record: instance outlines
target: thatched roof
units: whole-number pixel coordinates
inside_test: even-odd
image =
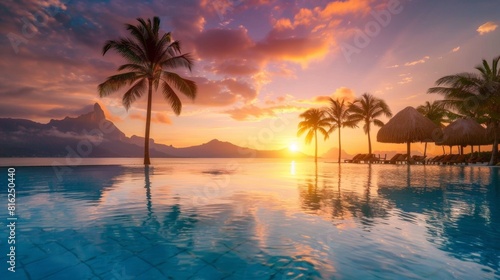
[[[464,119],[459,119],[453,122],[443,129],[443,135],[441,139],[435,143],[438,145],[447,145],[452,146],[459,145],[463,146],[470,145],[484,145],[491,144],[493,141],[488,141],[486,129],[479,124],[475,120],[468,118],[462,118]]]
[[[434,142],[434,138],[441,133],[440,128],[429,119],[421,114],[414,107],[407,107],[399,112],[392,118],[378,131],[377,138],[377,142],[392,143],[425,142]]]

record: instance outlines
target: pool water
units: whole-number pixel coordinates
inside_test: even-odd
[[[148,168],[138,165],[72,166],[60,172],[52,167],[16,167],[17,210],[16,245],[16,273],[9,272],[6,261],[8,232],[4,227],[0,241],[2,264],[0,279],[500,279],[500,169],[487,167],[423,166],[314,163],[307,161],[216,159],[174,159],[162,161]],[[0,213],[0,220],[6,222],[8,212],[5,208]],[[2,177],[6,182],[7,168],[1,167]],[[7,191],[0,198],[7,204]]]

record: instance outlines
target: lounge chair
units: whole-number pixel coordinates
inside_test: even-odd
[[[431,158],[430,158],[427,160],[427,164],[432,164],[436,161],[435,160],[439,158],[441,156],[436,156]]]
[[[367,163],[378,162],[379,160],[380,159],[373,154],[368,154],[361,160],[365,163]]]
[[[389,160],[385,160],[381,161],[382,163],[387,164],[396,164],[396,161],[402,154],[399,153],[395,155]]]
[[[440,162],[443,158],[447,156],[448,155],[439,155],[441,156],[437,156],[436,159],[435,157],[431,163],[432,164],[440,164]]]
[[[415,155],[411,157],[410,163],[413,164],[425,164],[426,162],[426,156],[421,156]]]
[[[452,160],[450,160],[449,164],[467,164],[467,155],[459,155],[459,156]]]
[[[443,161],[443,164],[445,164],[449,165],[454,163],[454,161],[456,161],[460,155],[456,154],[452,154],[451,157],[450,157],[446,160]]]
[[[396,161],[396,163],[400,163],[403,164],[407,163],[408,159],[407,161],[407,157],[408,155],[406,154],[401,154]]]
[[[347,159],[343,161],[346,163],[350,163],[354,162],[354,161],[359,159],[363,154],[359,154],[355,155],[352,159]]]

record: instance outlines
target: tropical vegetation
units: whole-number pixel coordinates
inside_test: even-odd
[[[349,108],[350,112],[350,118],[354,123],[363,122],[363,129],[368,138],[368,142],[369,154],[372,154],[371,137],[370,132],[372,125],[381,127],[385,124],[379,119],[381,116],[392,117],[392,113],[389,107],[385,101],[372,95],[368,93],[364,93],[361,97],[357,99],[352,103],[351,103]]]
[[[500,79],[499,56],[493,59],[490,65],[487,61],[483,59],[481,64],[474,68],[478,71],[473,73],[469,72],[445,76],[436,81],[436,86],[429,89],[427,93],[436,93],[444,96],[443,104],[448,108],[453,110],[460,114],[474,117],[478,122],[486,124],[491,139],[493,143],[491,157],[488,165],[495,165],[498,161],[498,148],[500,137]]]
[[[145,20],[139,17],[137,25],[125,24],[126,30],[130,32],[131,37],[107,41],[101,51],[104,56],[111,48],[119,53],[127,62],[118,67],[118,71],[126,71],[109,77],[97,87],[100,97],[104,97],[121,89],[125,86],[131,86],[123,95],[122,100],[124,107],[128,110],[133,102],[134,102],[147,92],[147,110],[144,149],[144,165],[150,165],[149,149],[151,116],[153,97],[153,91],[157,91],[159,87],[161,93],[176,115],[181,114],[182,103],[176,92],[180,92],[191,99],[195,99],[197,92],[196,82],[182,77],[172,70],[180,67],[191,70],[193,62],[189,54],[182,54],[179,41],[173,40],[171,33],[160,32],[160,21],[158,17]]]
[[[307,132],[305,139],[306,144],[310,144],[313,138],[315,139],[315,160],[317,163],[318,139],[318,131],[324,136],[324,140],[328,139],[329,136],[328,131],[330,124],[327,119],[324,110],[316,108],[311,108],[299,115],[303,119],[298,125],[298,129],[297,136],[301,136],[303,134]]]
[[[351,110],[349,109],[349,105],[343,98],[342,100],[329,98],[329,102],[330,106],[324,109],[327,117],[326,120],[330,123],[330,127],[328,131],[329,135],[337,129],[338,131],[338,162],[341,163],[341,154],[342,150],[341,139],[341,128],[347,127],[352,128],[357,127],[357,121],[351,117]]]

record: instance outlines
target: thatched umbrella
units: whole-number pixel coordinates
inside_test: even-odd
[[[390,143],[407,143],[407,157],[409,162],[410,156],[410,143],[415,142],[434,142],[433,138],[439,136],[441,132],[440,128],[429,119],[421,114],[414,108],[409,106],[399,112],[384,125],[378,132],[377,137],[377,142]]]
[[[462,118],[456,120],[443,129],[443,135],[441,141],[436,141],[436,145],[459,146],[463,147],[469,145],[487,145],[493,142],[488,140],[487,133],[486,129],[474,120],[470,118]]]

